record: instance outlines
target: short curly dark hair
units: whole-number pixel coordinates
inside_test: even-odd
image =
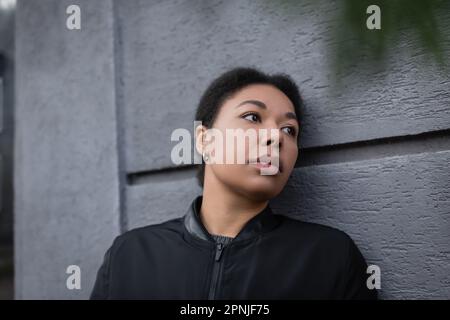
[[[292,102],[298,120],[301,123],[303,106],[303,100],[300,94],[298,87],[289,75],[283,73],[279,73],[271,75],[265,73],[253,67],[236,67],[220,75],[219,77],[212,81],[203,94],[198,105],[195,116],[195,121],[201,121],[206,128],[211,128],[221,107],[226,100],[245,87],[254,84],[266,84],[274,86],[285,94]],[[198,167],[197,179],[200,186],[203,187],[204,175],[204,160]],[[299,144],[299,133],[297,143]]]

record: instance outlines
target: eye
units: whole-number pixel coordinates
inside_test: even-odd
[[[284,131],[290,135],[295,136],[296,132],[296,129],[294,128],[295,127],[290,126],[282,128],[282,130],[287,129],[289,130]]]
[[[258,114],[256,113],[248,113],[243,116],[242,117],[242,118],[252,122],[256,122],[260,121],[260,118]]]

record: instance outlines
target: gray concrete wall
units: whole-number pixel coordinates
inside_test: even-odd
[[[120,211],[115,92],[112,1],[77,1],[82,8],[82,30],[70,32],[66,27],[66,7],[74,1],[45,0],[41,1],[19,1],[16,14],[16,103],[15,180],[15,297],[21,299],[75,299],[88,297],[97,271],[105,251],[119,231]],[[70,265],[78,265],[81,269],[81,290],[68,290],[66,286],[66,268]]]
[[[338,227],[353,237],[370,264],[379,264],[382,272],[381,298],[450,298],[449,253],[450,237],[449,163],[450,153],[450,80],[448,74],[425,60],[412,39],[406,37],[391,49],[387,70],[373,70],[367,62],[356,63],[340,75],[342,91],[334,92],[328,52],[337,45],[331,31],[338,2],[327,1],[305,2],[292,8],[292,2],[262,1],[112,1],[79,1],[87,16],[83,31],[71,33],[60,26],[67,2],[46,0],[38,5],[31,2],[19,2],[17,28],[17,107],[16,232],[16,279],[17,297],[52,297],[85,298],[86,291],[74,294],[63,289],[64,265],[84,262],[85,288],[91,285],[105,248],[118,232],[180,216],[195,195],[201,192],[194,178],[195,168],[175,169],[170,161],[172,129],[183,127],[193,131],[194,111],[201,94],[211,80],[223,71],[238,65],[252,65],[269,72],[287,72],[296,80],[306,100],[304,136],[299,164],[282,194],[272,202],[276,211],[301,219]],[[34,17],[40,11],[45,19]],[[39,275],[32,271],[43,267]],[[443,29],[450,34],[448,23]],[[50,30],[44,35],[37,30]]]

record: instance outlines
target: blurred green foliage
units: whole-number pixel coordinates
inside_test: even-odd
[[[389,52],[389,48],[397,45],[401,41],[401,36],[412,37],[413,48],[422,47],[425,54],[431,56],[442,67],[446,67],[448,58],[445,52],[446,44],[448,49],[448,36],[442,29],[450,31],[449,25],[450,1],[445,0],[342,0],[342,8],[336,21],[342,21],[341,27],[336,29],[338,42],[336,63],[344,64],[348,60],[355,59],[358,55],[365,54],[375,62],[383,62]],[[381,10],[381,30],[371,30],[366,27],[366,20],[371,15],[366,13],[367,6],[377,4]],[[344,40],[349,36],[353,37],[351,41]]]
[[[266,3],[271,10],[276,12],[285,19],[292,21],[311,15],[316,19],[329,23],[326,30],[330,30],[331,45],[327,47],[329,60],[335,76],[349,68],[358,68],[358,63],[362,62],[371,66],[373,70],[384,68],[392,53],[401,51],[390,51],[390,49],[401,46],[407,50],[407,54],[423,56],[427,65],[433,62],[442,70],[448,71],[448,59],[450,48],[449,36],[450,30],[450,0],[290,0],[266,0]],[[366,10],[371,5],[379,5],[381,13],[381,29],[370,30],[366,26],[366,22],[370,15]]]

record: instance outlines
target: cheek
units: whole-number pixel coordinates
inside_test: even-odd
[[[284,162],[285,168],[290,170],[291,171],[294,167],[297,160],[298,154],[298,147],[292,143],[288,146],[282,151],[283,153],[282,158]]]
[[[232,186],[237,186],[242,185],[246,180],[249,174],[245,171],[248,169],[246,165],[242,164],[214,164],[210,166],[210,167],[215,176],[223,183]]]
[[[224,132],[223,138],[223,142],[218,144],[213,148],[212,155],[216,157],[219,163],[221,158],[223,164],[243,164],[246,162],[243,160],[249,160],[250,150],[252,150],[252,154],[256,155],[257,145],[257,140],[246,138],[239,138],[231,136],[227,137]]]

